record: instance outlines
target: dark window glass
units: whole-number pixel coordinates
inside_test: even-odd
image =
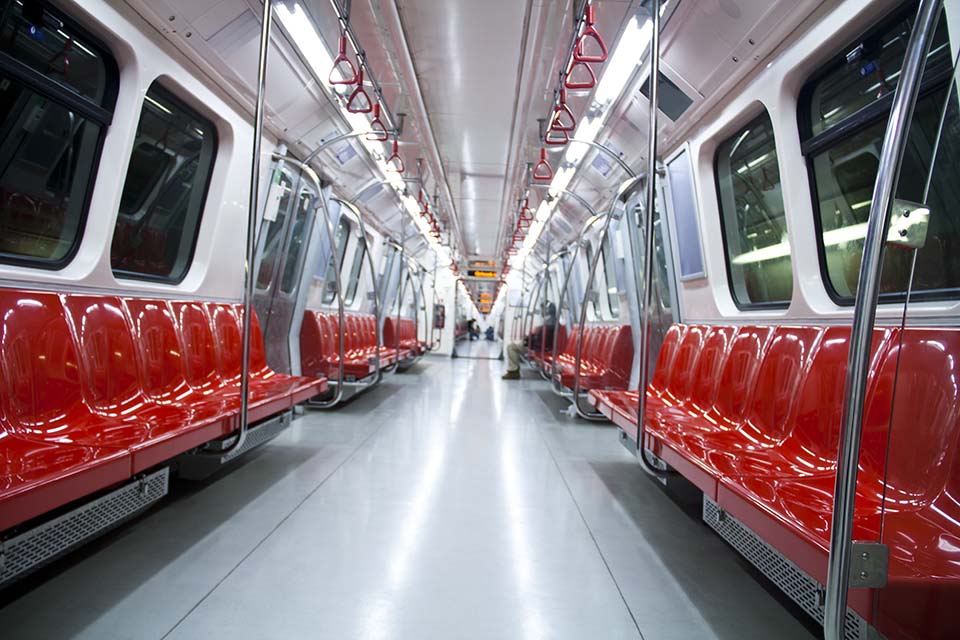
[[[617,287],[617,282],[616,259],[613,254],[613,244],[611,236],[608,233],[606,241],[600,249],[600,259],[603,263],[603,274],[607,289],[607,305],[610,309],[610,319],[615,320],[620,317],[620,296]]]
[[[323,304],[332,304],[336,298],[336,275],[334,269],[342,273],[342,266],[349,237],[350,231],[350,224],[345,219],[341,218],[336,231],[335,239],[336,255],[332,257],[326,273],[325,280],[326,285],[322,299]]]
[[[734,300],[740,307],[786,305],[792,296],[791,250],[787,230],[773,130],[768,113],[764,113],[719,146],[716,155],[716,175],[729,279]]]
[[[354,253],[353,264],[352,264],[347,288],[344,301],[344,305],[352,305],[355,301],[362,271],[366,257],[366,250],[362,240],[358,244],[357,248]]]
[[[4,71],[0,73],[0,261],[58,267],[66,263],[79,243],[105,128],[109,123],[116,91],[116,69],[108,53],[37,2],[25,16],[21,3],[7,2],[0,13],[0,62]]]
[[[803,112],[810,131],[819,134],[804,142],[813,177],[822,266],[829,291],[839,303],[851,303],[856,291],[869,211],[890,104],[913,19],[912,12],[909,18],[898,20],[863,38],[847,50],[806,88]],[[956,92],[947,97],[949,73],[943,73],[943,64],[950,65],[945,19],[941,18],[925,71],[921,94],[914,113],[896,195],[907,200],[922,202],[944,107],[947,111],[926,203],[932,208],[926,245],[917,252],[912,290],[919,299],[955,297],[960,286],[960,216],[954,206],[960,196],[960,127]],[[914,251],[890,245],[885,250],[880,287],[882,299],[901,299],[909,285]],[[869,87],[856,89],[855,76],[866,74],[875,80]],[[828,109],[822,104],[829,96],[832,106]],[[836,115],[826,119],[823,114],[838,110]]]
[[[281,283],[281,291],[288,294],[292,293],[297,283],[297,277],[300,273],[300,266],[301,254],[306,243],[309,230],[307,226],[311,219],[310,209],[314,199],[310,192],[302,190],[299,196],[297,207],[294,217],[290,240],[286,253]]]
[[[184,278],[191,264],[201,221],[206,193],[216,154],[217,140],[214,124],[185,105],[168,91],[154,83],[146,94],[137,131],[134,149],[125,182],[111,249],[111,263],[115,274],[122,277],[178,282]]]
[[[269,289],[277,263],[281,255],[282,242],[284,229],[290,202],[292,187],[292,179],[284,170],[279,177],[280,198],[275,220],[266,223],[266,236],[263,244],[257,280],[257,288],[261,290]]]

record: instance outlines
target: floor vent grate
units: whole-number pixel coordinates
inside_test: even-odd
[[[153,473],[82,505],[66,513],[0,543],[0,586],[19,578],[96,537],[141,512],[166,495],[168,491],[169,467]]]
[[[823,602],[824,589],[822,585],[764,541],[745,525],[721,509],[715,502],[704,496],[703,505],[703,520],[807,613],[822,625],[824,617]],[[845,624],[845,640],[868,640],[868,623],[856,613],[848,609]]]

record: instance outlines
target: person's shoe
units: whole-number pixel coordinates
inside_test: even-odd
[[[519,368],[515,370],[508,370],[502,377],[503,380],[516,380],[521,379]]]

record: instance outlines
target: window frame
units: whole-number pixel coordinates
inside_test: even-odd
[[[143,281],[177,286],[182,283],[193,269],[196,251],[205,216],[212,180],[217,167],[217,161],[220,150],[220,136],[216,119],[202,113],[191,105],[187,99],[182,98],[172,89],[168,87],[161,81],[161,77],[155,77],[143,95],[140,113],[142,117],[147,97],[152,91],[159,91],[161,97],[185,112],[189,116],[209,123],[212,147],[210,161],[206,177],[202,185],[203,189],[197,221],[192,235],[190,249],[186,256],[187,264],[179,276],[174,277],[134,272],[114,268],[111,257],[111,272],[116,280],[126,280]],[[121,191],[121,196],[126,184],[126,173]],[[120,215],[118,203],[117,222]],[[140,118],[136,121],[138,131]],[[128,157],[132,152],[134,147],[131,147]],[[111,254],[113,237],[111,234]],[[134,145],[137,140],[134,132]],[[201,186],[197,184],[190,188]],[[116,229],[116,220],[113,228]],[[180,242],[184,241],[181,235]]]
[[[367,258],[367,243],[363,237],[358,233],[357,240],[355,244],[354,253],[354,259],[349,276],[347,287],[344,297],[344,306],[351,306],[355,303],[360,283]]]
[[[888,31],[894,25],[912,15],[916,3],[908,1],[895,8],[877,21],[873,25],[839,47],[804,81],[797,99],[797,121],[811,202],[819,271],[824,289],[833,303],[840,307],[852,307],[855,303],[855,296],[844,296],[838,293],[832,282],[828,268],[819,190],[817,186],[814,157],[819,154],[879,123],[889,116],[895,92],[892,91],[868,104],[819,134],[813,135],[813,120],[810,109],[814,92],[818,84],[829,74],[842,65],[843,53],[859,42]],[[952,91],[949,87],[953,72],[951,64],[941,64],[925,68],[916,100],[918,104],[924,98],[945,88]],[[943,289],[928,291],[910,291],[910,299],[914,301],[954,301],[960,299],[960,289],[952,289],[953,295],[943,295]],[[877,304],[903,304],[907,299],[907,291],[897,293],[880,293]],[[946,17],[941,7],[941,20]],[[948,62],[952,63],[952,58],[948,55]]]
[[[765,104],[759,102],[760,110],[755,112],[751,111],[752,115],[729,133],[725,135],[717,142],[712,161],[714,187],[717,200],[717,209],[719,216],[723,254],[727,284],[730,297],[737,309],[741,311],[760,310],[788,310],[793,298],[783,301],[743,302],[736,296],[730,257],[726,222],[724,213],[719,171],[720,149],[725,143],[734,138],[744,130],[752,127],[756,122],[764,117],[769,121],[772,137],[774,141],[774,151],[777,156],[777,165],[781,188],[781,201],[783,180],[779,170],[780,166],[780,156],[776,146],[776,130],[769,112]],[[796,283],[793,272],[793,245],[791,241],[790,245],[791,279],[791,289],[795,292]],[[787,229],[788,242],[791,235],[785,201],[784,206],[784,222]]]
[[[92,150],[92,156],[84,191],[84,198],[80,205],[76,233],[70,246],[61,258],[53,260],[0,252],[0,265],[8,265],[55,271],[63,270],[74,260],[84,239],[92,197],[97,185],[106,136],[112,123],[119,91],[119,67],[112,51],[103,41],[58,7],[46,5],[44,11],[60,21],[64,27],[82,37],[84,46],[91,48],[99,55],[104,65],[105,83],[102,102],[98,104],[63,84],[43,74],[5,52],[0,50],[0,74],[6,74],[30,91],[99,126],[98,140]]]

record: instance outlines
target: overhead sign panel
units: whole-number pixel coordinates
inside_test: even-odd
[[[472,269],[468,271],[468,276],[470,277],[486,279],[495,279],[499,277],[498,272],[490,270]]]

